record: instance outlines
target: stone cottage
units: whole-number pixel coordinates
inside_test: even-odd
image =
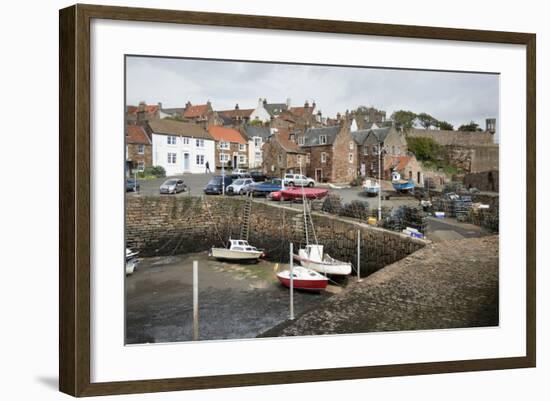
[[[143,127],[139,125],[126,125],[125,136],[126,151],[127,173],[131,173],[132,169],[141,172],[146,168],[152,166],[152,141]]]
[[[299,173],[301,168],[303,173],[306,172],[310,162],[308,153],[299,147],[296,142],[291,139],[291,134],[288,130],[282,129],[272,129],[272,135],[269,136],[262,148],[262,170],[268,175],[277,177],[281,177],[287,173]]]

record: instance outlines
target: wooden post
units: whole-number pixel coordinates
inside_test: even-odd
[[[198,291],[198,261],[193,261],[193,340],[195,341],[199,340],[199,314]]]
[[[289,264],[290,268],[290,320],[294,320],[294,315],[293,294],[294,285],[293,280],[293,243],[290,243],[290,260]]]
[[[357,281],[360,282],[362,281],[360,275],[360,232],[361,234],[360,230],[357,230]]]

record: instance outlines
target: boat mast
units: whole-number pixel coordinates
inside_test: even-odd
[[[304,224],[304,230],[305,234],[306,246],[309,245],[309,236],[308,229],[307,214],[306,209],[307,205],[306,204],[306,200],[303,183],[303,179],[301,179],[301,189],[303,206]],[[299,166],[300,176],[302,176],[302,174],[301,157],[299,161]]]

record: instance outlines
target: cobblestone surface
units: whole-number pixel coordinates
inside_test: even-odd
[[[328,299],[317,309],[304,313],[292,322],[288,321],[262,334],[261,337],[316,335],[370,332],[495,326],[499,324],[498,261],[498,236],[492,236],[434,243],[397,262],[386,267]]]

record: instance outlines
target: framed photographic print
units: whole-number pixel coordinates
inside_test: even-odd
[[[536,358],[535,317],[535,34],[86,5],[76,5],[60,11],[60,391],[76,396],[132,393],[534,367]]]

